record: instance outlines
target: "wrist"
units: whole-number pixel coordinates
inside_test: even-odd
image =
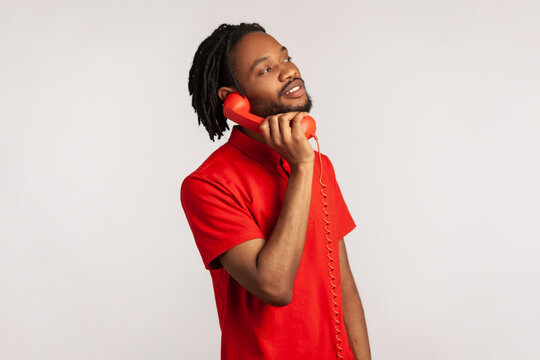
[[[314,161],[304,161],[306,162],[301,162],[290,164],[291,172],[306,173],[313,172]]]

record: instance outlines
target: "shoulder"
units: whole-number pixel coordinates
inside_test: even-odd
[[[323,171],[327,169],[329,170],[331,174],[334,174],[334,168],[329,156],[321,152],[320,154],[317,150],[314,150],[315,154],[315,160],[319,165],[319,166],[322,165]],[[319,153],[321,157],[321,160],[319,160]],[[319,163],[323,162],[320,165]]]
[[[329,163],[331,162],[329,156],[327,154],[320,152],[316,150],[314,150],[315,155],[315,159],[318,160],[320,154],[322,158],[323,164],[325,163]]]
[[[193,191],[200,192],[215,192],[217,191],[230,194],[231,189],[233,184],[240,182],[239,180],[251,173],[258,173],[257,168],[258,164],[248,156],[233,145],[229,143],[225,143],[208,156],[201,165],[184,178],[181,185],[181,192]]]
[[[186,178],[193,177],[205,177],[205,178],[218,180],[220,176],[234,168],[238,167],[241,163],[245,162],[245,155],[236,147],[228,142],[219,147],[213,152],[192,172]]]
[[[227,170],[225,169],[237,160],[239,155],[237,149],[229,144],[225,143],[213,152],[194,170],[186,176],[182,182],[181,187],[182,191],[187,188],[200,187],[200,186],[204,187],[204,184],[211,185],[219,184],[221,175]]]

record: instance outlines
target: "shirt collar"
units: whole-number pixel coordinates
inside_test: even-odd
[[[232,129],[228,142],[250,157],[262,164],[273,172],[277,170],[281,171],[285,170],[286,174],[290,174],[290,167],[286,160],[280,156],[277,152],[267,145],[252,138],[247,135],[240,130],[238,125],[234,125]],[[282,169],[281,163],[284,165]]]

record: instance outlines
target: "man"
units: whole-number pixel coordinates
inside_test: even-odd
[[[189,76],[189,86],[193,107],[212,140],[228,129],[222,108],[223,101],[230,92],[238,91],[250,101],[252,113],[264,118],[258,132],[237,125],[233,127],[229,140],[208,157],[199,168],[184,179],[181,188],[181,202],[205,266],[212,277],[222,336],[221,359],[370,359],[370,351],[363,309],[349,265],[343,237],[355,227],[336,180],[333,167],[328,157],[314,151],[301,129],[301,122],[312,106],[299,71],[285,48],[259,25],[243,23],[239,25],[220,25],[197,49]]]

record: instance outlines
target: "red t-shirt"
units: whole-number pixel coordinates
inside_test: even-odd
[[[311,203],[304,249],[293,287],[293,297],[291,303],[282,307],[271,306],[255,297],[231,277],[216,258],[229,249],[245,241],[257,238],[269,239],[280,212],[286,189],[290,168],[285,160],[270,147],[244,134],[238,127],[234,126],[228,141],[209,156],[200,167],[184,179],[181,188],[181,202],[205,267],[209,270],[212,278],[222,337],[221,346],[221,359],[230,360],[280,359],[336,359],[337,344],[329,271],[329,263],[320,180],[320,165],[317,151],[314,166]],[[328,157],[321,154],[323,159],[323,182],[326,186],[325,190],[331,243],[337,297],[342,355],[346,359],[353,359],[343,319],[342,310],[339,258],[339,241],[355,227],[336,180],[333,167]]]

